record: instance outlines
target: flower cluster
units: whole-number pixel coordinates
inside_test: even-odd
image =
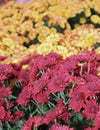
[[[0,64],[0,93],[0,110],[2,110],[2,114],[0,114],[0,120],[3,127],[4,121],[13,122],[17,120],[23,116],[24,118],[22,130],[30,130],[34,128],[44,129],[45,127],[51,130],[56,130],[54,129],[61,130],[59,129],[65,130],[69,129],[70,130],[74,130],[74,128],[78,130],[82,129],[87,130],[87,129],[96,130],[100,128],[99,124],[100,114],[100,78],[98,75],[98,69],[100,65],[100,55],[98,55],[94,52],[89,51],[81,53],[80,55],[74,55],[67,58],[63,59],[61,55],[54,53],[50,53],[44,57],[40,55],[34,55],[29,58],[24,59],[24,60],[17,64],[12,63],[8,65]],[[26,65],[26,69],[22,67]],[[77,125],[80,124],[81,128]],[[3,59],[5,57],[2,57],[1,60]],[[16,106],[17,108],[18,111],[16,111]],[[24,115],[23,113],[24,110]]]
[[[87,49],[91,50],[93,49],[93,45],[100,42],[100,29],[95,29],[89,25],[84,26],[74,30],[70,30],[71,28],[75,28],[77,27],[76,23],[72,26],[74,19],[78,19],[78,21],[80,21],[80,25],[87,23],[93,23],[99,24],[100,22],[99,13],[100,11],[98,2],[100,1],[98,0],[92,0],[92,2],[89,0],[83,0],[85,1],[80,0],[76,0],[72,2],[68,0],[60,1],[62,0],[53,0],[55,1],[49,0],[32,0],[19,0],[16,2],[14,0],[8,1],[5,5],[0,7],[0,31],[1,29],[0,36],[0,55],[5,56],[7,56],[11,57],[7,59],[5,63],[10,63],[12,62],[17,63],[19,62],[26,57],[31,55],[35,50],[38,54],[45,55],[51,52],[55,52],[61,54],[65,58],[71,55],[80,53],[82,51]],[[80,16],[85,16],[87,20],[87,22],[83,22],[86,21]],[[27,49],[26,47],[28,47],[33,44],[36,44]],[[77,17],[78,13],[79,15],[80,20]],[[91,22],[89,22],[89,18]],[[19,56],[19,52],[21,53]],[[98,44],[96,47],[99,46]],[[40,43],[42,44],[37,44]],[[15,59],[16,56],[16,61]]]
[[[63,35],[59,33],[58,35],[57,33],[53,35],[52,34],[48,36],[47,37],[38,47],[37,45],[36,52],[41,55],[45,55],[51,52],[55,52],[63,56],[63,58],[65,58],[75,54],[78,54],[85,50],[96,50],[97,54],[99,51],[99,47],[100,35],[99,37],[100,33],[100,29],[96,29],[91,25],[84,25],[79,28],[72,30],[65,30],[65,34]]]
[[[0,85],[0,125],[5,121],[14,122],[19,120],[23,115],[24,114],[23,111],[16,111],[14,112],[15,113],[11,112],[12,107],[13,109],[15,105],[15,103],[12,103],[10,100],[6,99],[12,95],[12,93],[9,87],[7,88],[1,87]]]
[[[63,56],[64,60],[67,56],[68,57],[75,54],[80,54],[82,51],[87,50],[94,50],[98,53],[100,53],[100,33],[100,29],[96,29],[91,25],[84,25],[79,28],[72,30],[65,30],[65,32],[64,34],[60,33],[51,34],[46,37],[44,41],[41,41],[41,44],[32,45],[28,48],[25,47],[18,44],[13,44],[12,40],[7,39],[9,38],[3,39],[3,43],[0,46],[0,55],[4,56],[8,56],[8,58],[4,61],[1,62],[3,63],[17,63],[21,61],[23,59],[32,55],[33,54],[37,54],[45,56],[46,55],[51,52],[54,52],[59,54]]]
[[[69,0],[4,0],[0,0],[0,129],[3,130],[61,130],[100,130],[100,29],[97,27],[100,27],[100,0],[74,0],[73,2]]]

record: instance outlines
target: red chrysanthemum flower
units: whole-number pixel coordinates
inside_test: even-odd
[[[77,65],[79,62],[76,58],[76,56],[73,56],[66,58],[66,60],[63,60],[61,64],[59,66],[59,70],[65,70],[63,71],[67,72],[71,73],[77,66]]]
[[[0,106],[0,122],[4,121],[5,115],[6,117],[6,112],[3,106]]]
[[[70,106],[73,110],[74,109],[75,112],[80,112],[81,109],[85,100],[85,96],[84,93],[79,91],[78,87],[76,87],[73,92],[72,95],[72,97],[69,103],[69,108]]]
[[[17,121],[21,118],[23,118],[21,117],[25,114],[24,113],[23,111],[16,111],[13,116],[11,120],[11,122],[13,122]]]
[[[27,120],[22,128],[22,130],[31,130],[35,127],[37,127],[42,124],[42,121],[44,117],[40,116],[36,116],[32,118],[30,118]]]
[[[29,82],[29,74],[28,70],[21,70],[18,75],[18,79],[22,82],[23,86],[27,85]]]
[[[56,124],[55,124],[49,129],[52,130],[73,130],[75,129],[71,128],[68,126]]]
[[[48,65],[48,60],[44,58],[46,57],[39,56],[35,58],[34,61],[34,65],[38,67],[39,70],[46,68]]]
[[[86,82],[91,82],[95,81],[99,79],[96,75],[90,74],[85,74],[81,75],[81,78],[84,78]]]
[[[50,66],[55,65],[61,61],[62,60],[62,56],[56,53],[50,53],[44,57],[48,60],[48,65]]]
[[[69,121],[68,120],[69,113],[68,112],[67,108],[62,101],[63,100],[58,100],[57,107],[57,109],[56,110],[60,113],[58,117],[56,118],[63,120],[65,122]]]
[[[36,80],[38,71],[39,71],[37,67],[33,64],[31,66],[30,64],[30,69],[31,71],[29,75],[30,82],[32,83]]]
[[[0,64],[0,81],[3,81],[9,78],[9,75],[10,77],[13,71],[13,67],[12,69],[11,65],[4,64]]]
[[[29,100],[31,97],[31,92],[27,90],[29,89],[26,87],[25,87],[19,95],[18,98],[17,103],[18,101],[18,105],[22,105],[26,106],[29,102]]]
[[[7,106],[8,109],[9,107],[9,109],[13,107],[14,107],[15,103],[14,103],[9,100],[1,100],[0,102],[0,106],[1,105],[5,107]]]
[[[100,129],[100,110],[99,110],[96,115],[95,120],[94,118],[94,123],[95,129]]]
[[[48,102],[50,98],[49,94],[51,94],[47,91],[42,91],[37,94],[35,95],[32,95],[32,99],[34,99],[35,100],[37,104],[42,103],[42,104]]]
[[[12,116],[11,111],[6,111],[6,115],[4,120],[7,121],[12,122],[13,114]]]
[[[47,87],[48,85],[48,90],[52,93],[61,92],[59,91],[64,91],[67,86],[68,86],[68,82],[70,78],[69,74],[67,73],[55,73],[49,81]]]
[[[58,61],[62,59],[63,58],[59,55],[55,53],[51,53],[43,57],[42,56],[38,56],[34,58],[34,65],[38,67],[39,70],[49,67],[58,63]]]
[[[45,89],[43,88],[47,85],[49,78],[49,74],[48,76],[45,72],[38,80],[34,81],[33,85],[34,85],[32,93],[35,95],[39,93]]]
[[[88,119],[93,119],[96,115],[99,109],[99,107],[95,100],[93,99],[88,100],[90,101],[87,100],[83,107],[84,109],[85,110],[81,113]]]
[[[43,124],[50,124],[51,122],[55,122],[53,121],[57,118],[58,114],[58,111],[54,110],[52,110],[48,112],[45,114],[45,116],[43,120]]]
[[[91,127],[86,127],[88,128],[84,128],[84,130],[98,130]]]
[[[66,122],[68,119],[68,112],[65,105],[63,104],[62,100],[59,100],[57,104],[57,108],[46,113],[45,117],[44,115],[43,123],[45,124],[49,124],[50,122],[54,122],[55,118],[56,120],[57,118],[62,120]],[[61,117],[63,116],[61,115],[66,116],[65,118]],[[67,113],[64,115],[62,114]]]
[[[88,88],[88,91],[92,92],[91,93],[91,95],[95,94],[99,92],[100,92],[100,79],[96,80],[92,82],[88,82],[87,84]]]
[[[1,100],[6,97],[10,96],[12,93],[10,89],[11,88],[2,88],[4,87],[0,88],[0,100]]]
[[[80,61],[84,62],[85,61],[86,62],[95,60],[97,56],[95,52],[91,51],[85,51],[87,52],[83,52],[77,57],[81,60]]]
[[[78,85],[78,88],[77,88],[79,92],[84,94],[85,98],[86,99],[91,96],[92,96],[92,92],[90,91],[89,91],[88,87],[88,83],[85,83],[81,85]],[[84,101],[85,101],[85,100],[84,99]]]
[[[81,84],[80,88],[79,86],[79,91],[84,93],[86,99],[87,98],[91,96],[93,96],[100,91],[100,78],[99,78],[96,76],[92,74],[86,74],[88,75],[85,74],[81,76],[85,81],[83,84]]]

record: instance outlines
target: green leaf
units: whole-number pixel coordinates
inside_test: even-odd
[[[82,115],[78,113],[77,116],[78,120],[80,120],[80,122],[83,118]]]
[[[3,84],[4,87],[6,87],[10,86],[10,82],[7,80],[5,80]]]
[[[34,128],[32,129],[34,130],[38,130],[38,128],[36,127]]]
[[[22,85],[21,81],[17,81],[15,84],[15,85],[17,88],[21,88],[22,86]]]
[[[12,99],[16,99],[16,97],[12,95],[8,97],[7,98],[7,99],[12,100]]]
[[[91,126],[93,126],[94,122],[94,120],[90,120],[89,122],[88,120],[88,125]]]
[[[4,130],[3,129],[0,125],[0,130]]]
[[[78,123],[78,121],[77,117],[74,117],[73,119],[73,123],[76,124]]]

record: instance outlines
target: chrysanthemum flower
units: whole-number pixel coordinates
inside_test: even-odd
[[[91,119],[95,118],[96,115],[99,109],[99,107],[95,100],[91,99],[91,100],[86,102],[86,105],[85,103],[83,107],[84,109],[83,114],[87,119]]]

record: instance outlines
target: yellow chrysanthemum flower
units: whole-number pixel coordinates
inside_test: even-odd
[[[86,23],[86,19],[82,17],[82,19],[81,17],[79,21],[81,24],[85,24]]]
[[[68,54],[68,52],[67,48],[60,45],[54,47],[54,52],[55,52],[63,56],[63,58],[66,58]]]
[[[47,37],[43,34],[39,34],[38,38],[39,42],[43,42],[46,38]]]
[[[54,46],[52,44],[46,43],[42,43],[44,44],[39,45],[36,50],[37,54],[44,55],[45,55],[53,51]]]
[[[90,17],[91,16],[91,12],[90,8],[88,8],[84,10],[85,17]]]
[[[74,27],[76,29],[80,27],[80,25],[79,24],[75,24]]]
[[[12,39],[10,38],[3,38],[2,40],[2,44],[3,44],[7,46],[13,46],[14,43]]]
[[[92,15],[91,18],[90,18],[93,23],[96,24],[100,22],[100,17],[97,15]]]
[[[45,41],[48,43],[50,43],[54,45],[59,41],[60,37],[60,35],[56,33],[57,34],[51,34],[47,37]]]
[[[49,30],[50,34],[56,34],[57,30],[54,28],[52,28]]]

